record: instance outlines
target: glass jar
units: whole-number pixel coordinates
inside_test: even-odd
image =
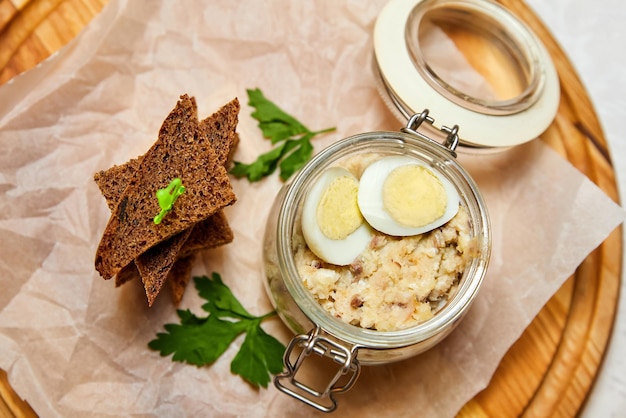
[[[339,141],[317,154],[278,194],[267,223],[264,241],[264,267],[267,291],[274,306],[282,320],[296,335],[288,346],[284,359],[286,372],[276,377],[275,383],[278,388],[316,408],[328,412],[335,408],[334,394],[348,390],[359,375],[360,365],[380,365],[408,358],[428,350],[444,339],[465,315],[478,292],[487,268],[491,246],[491,236],[486,206],[475,183],[455,159],[455,149],[458,143],[458,127],[442,128],[444,140],[439,142],[422,133],[420,127],[432,125],[434,121],[426,111],[413,117],[401,132],[372,132],[352,136]],[[478,244],[477,256],[470,261],[461,278],[457,289],[442,308],[430,319],[413,327],[396,331],[382,332],[350,325],[333,316],[319,304],[303,283],[294,260],[294,236],[299,230],[298,222],[306,193],[322,172],[342,160],[360,154],[376,153],[382,156],[398,155],[409,156],[425,164],[452,183],[458,192],[461,204],[468,211],[470,222],[470,234]],[[319,390],[298,381],[297,374],[302,364],[312,355],[332,358],[338,369]]]
[[[399,132],[371,132],[345,138],[320,152],[279,192],[267,223],[264,241],[264,264],[267,292],[281,319],[296,335],[288,345],[284,358],[286,371],[274,379],[279,389],[320,410],[328,412],[336,408],[335,395],[350,389],[358,377],[361,365],[378,365],[406,359],[432,348],[448,335],[465,315],[480,289],[488,264],[491,248],[491,235],[486,206],[475,183],[455,159],[457,146],[467,151],[489,151],[516,146],[536,138],[549,126],[557,112],[560,98],[558,74],[547,50],[534,33],[505,8],[491,0],[390,0],[378,15],[373,34],[374,56],[373,63],[381,96],[398,119],[409,123]],[[469,216],[472,236],[478,244],[478,252],[465,269],[456,290],[432,318],[412,327],[396,331],[378,331],[350,325],[330,314],[308,290],[298,272],[294,257],[299,218],[307,192],[325,170],[347,158],[370,152],[386,156],[409,156],[428,166],[454,185]],[[470,65],[490,86],[489,92],[456,81],[466,78],[454,73],[458,60],[451,64],[447,61],[456,49],[438,50],[439,61],[431,59],[432,46],[428,40],[433,32],[445,33]],[[317,358],[331,359],[334,368],[313,386],[300,378],[302,369]],[[460,137],[458,127],[450,128],[436,123],[423,108],[429,108],[435,115],[453,120],[464,129]],[[313,374],[321,374],[330,368],[313,368]]]

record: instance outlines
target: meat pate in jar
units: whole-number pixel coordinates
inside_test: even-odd
[[[371,190],[366,183],[361,186],[360,200],[377,216],[393,207],[393,202],[384,203],[383,187],[392,188],[393,174],[401,175],[402,194],[396,197],[404,204],[408,205],[410,214],[421,217],[421,226],[426,225],[425,232],[414,234],[408,230],[405,236],[390,235],[368,225],[359,213],[358,196],[336,186],[344,177],[338,176],[328,184],[323,197],[309,191],[304,206],[315,204],[309,211],[305,210],[295,225],[300,225],[294,236],[296,266],[305,286],[331,315],[349,324],[379,331],[392,331],[411,327],[431,318],[456,290],[460,277],[471,259],[478,254],[476,239],[470,236],[470,224],[466,208],[458,203],[458,196],[451,186],[442,189],[440,196],[436,196],[437,189],[420,180],[420,173],[433,180],[434,186],[440,186],[440,181],[428,168],[409,158],[386,157],[370,153],[350,157],[334,166],[343,168],[358,184],[363,172],[383,163],[392,166],[387,179],[378,170],[376,180],[385,180],[379,190]],[[330,238],[320,230],[319,225],[332,226],[336,229],[349,217],[354,218],[352,230],[365,225],[362,242],[346,242],[347,250],[362,251],[345,266],[331,262],[343,249],[338,247],[330,257],[325,257],[323,249],[316,251],[316,246],[324,246],[328,239],[340,242],[336,235]],[[452,201],[451,220],[443,219],[443,225],[432,224],[444,215],[444,209],[433,209],[435,198]],[[318,226],[320,234],[302,232]],[[408,165],[423,168],[419,171],[402,169]],[[404,216],[400,225],[405,225],[412,221]],[[358,208],[352,212],[346,209],[351,206]],[[336,213],[325,216],[323,210]],[[408,196],[416,197],[413,202]]]

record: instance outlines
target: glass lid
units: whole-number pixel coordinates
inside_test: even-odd
[[[465,147],[480,148],[509,147],[529,141],[540,135],[554,119],[559,105],[559,80],[553,63],[546,49],[537,38],[525,25],[502,6],[487,0],[391,0],[380,13],[374,31],[374,47],[376,68],[380,77],[383,95],[396,115],[405,121],[412,115],[427,107],[439,120],[460,126],[460,144]]]

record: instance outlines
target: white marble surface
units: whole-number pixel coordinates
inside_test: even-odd
[[[626,196],[626,134],[624,130],[626,111],[626,73],[624,69],[626,65],[626,6],[622,0],[599,0],[595,1],[579,0],[526,0],[545,23],[568,56],[583,82],[598,114],[608,141],[618,181],[622,207]],[[593,418],[600,417],[626,417],[626,274],[623,273],[618,313],[611,341],[601,369],[581,416]]]

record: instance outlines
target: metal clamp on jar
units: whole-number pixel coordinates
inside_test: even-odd
[[[321,411],[330,412],[337,407],[335,395],[349,390],[358,378],[361,366],[386,364],[412,357],[435,346],[452,331],[468,311],[480,288],[487,269],[491,251],[491,234],[486,205],[473,179],[456,160],[457,149],[490,149],[514,146],[535,138],[550,124],[558,106],[558,77],[545,49],[527,28],[500,5],[484,0],[392,0],[379,15],[374,32],[375,60],[383,95],[399,119],[409,120],[399,132],[372,132],[355,135],[341,140],[318,153],[280,192],[270,213],[264,239],[264,265],[267,292],[281,319],[296,335],[289,344],[284,357],[285,371],[274,379],[278,389]],[[376,161],[387,158],[406,160],[425,169],[448,185],[466,219],[461,223],[467,226],[463,242],[472,244],[461,270],[455,273],[448,290],[424,301],[415,296],[418,303],[431,310],[421,319],[413,319],[396,328],[376,325],[377,318],[361,319],[348,318],[333,305],[337,301],[315,288],[319,283],[305,275],[307,269],[326,273],[337,281],[347,270],[356,276],[368,268],[360,254],[358,262],[347,262],[345,266],[336,268],[306,255],[309,249],[303,228],[303,220],[307,199],[327,172],[336,168],[357,167],[364,161]],[[446,81],[430,66],[421,49],[421,33],[427,23],[465,28],[484,37],[491,37],[498,49],[512,61],[521,86],[512,97],[484,99],[464,93]],[[354,295],[348,305],[359,310],[367,302]],[[391,302],[390,318],[409,303]],[[438,123],[431,115],[458,123],[451,128]],[[364,169],[355,168],[357,181],[362,181],[368,162]],[[394,291],[385,284],[379,294],[383,298]],[[372,238],[370,246],[376,246],[383,238]],[[396,239],[395,233],[386,232],[392,241]],[[317,361],[327,361],[323,366],[317,366]],[[434,243],[442,239],[431,235]]]

